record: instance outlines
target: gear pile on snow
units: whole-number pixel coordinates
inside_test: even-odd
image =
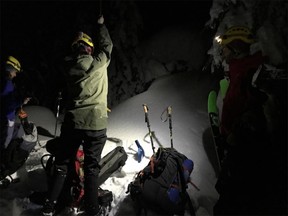
[[[169,126],[170,130],[171,146],[170,148],[166,148],[162,147],[158,148],[157,152],[154,152],[153,138],[151,133],[148,115],[148,107],[144,104],[145,119],[148,127],[153,153],[147,166],[137,174],[136,178],[128,185],[128,189],[126,193],[130,193],[130,196],[136,207],[138,216],[143,209],[146,215],[148,209],[167,215],[171,215],[175,214],[184,215],[187,206],[191,215],[196,215],[188,193],[187,192],[188,183],[192,183],[196,187],[191,181],[190,176],[194,168],[194,164],[192,160],[187,158],[185,155],[173,148],[172,135],[172,125],[170,120]],[[168,110],[168,116],[171,120],[171,106]]]

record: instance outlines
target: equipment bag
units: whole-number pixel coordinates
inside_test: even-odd
[[[124,166],[128,156],[126,152],[122,146],[118,146],[104,156],[101,160],[99,164],[101,168],[100,170],[99,177],[99,185],[103,184],[111,175],[121,167]]]
[[[133,181],[128,185],[128,189],[126,193],[129,193],[136,206],[137,214],[140,215],[143,208],[147,215],[147,209],[151,209],[156,211],[160,211],[166,215],[184,215],[186,206],[188,204],[191,216],[195,214],[190,198],[186,190],[187,185],[190,181],[190,175],[194,167],[193,161],[173,148],[159,148],[155,154],[151,157],[150,161],[146,167],[138,173],[134,181]]]

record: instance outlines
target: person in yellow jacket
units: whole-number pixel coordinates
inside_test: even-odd
[[[108,31],[104,23],[104,16],[99,16],[98,21],[97,44],[94,43],[89,35],[80,31],[72,44],[72,55],[65,58],[65,75],[67,86],[66,111],[64,121],[61,127],[61,132],[59,141],[59,145],[62,150],[55,156],[55,173],[46,200],[42,209],[42,215],[48,216],[55,215],[55,207],[69,170],[69,163],[75,160],[76,152],[81,144],[83,148],[85,157],[84,160],[84,198],[84,210],[86,215],[102,215],[102,209],[99,205],[98,198],[98,186],[99,163],[101,158],[101,154],[107,138],[106,132],[108,115],[107,114],[107,105],[108,83],[107,68],[110,62],[113,44]]]

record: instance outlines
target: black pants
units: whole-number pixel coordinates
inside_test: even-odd
[[[84,196],[85,206],[87,207],[86,211],[91,213],[98,212],[99,208],[98,199],[98,186],[99,188],[98,179],[99,172],[100,170],[99,163],[101,159],[101,154],[106,141],[107,140],[106,129],[100,130],[86,130],[72,129],[68,127],[63,125],[61,129],[60,141],[59,146],[62,149],[56,154],[55,161],[56,174],[54,180],[51,190],[48,195],[48,199],[51,201],[56,201],[58,198],[64,185],[65,179],[69,170],[71,166],[69,166],[75,159],[76,154],[81,144],[83,146],[84,156]]]

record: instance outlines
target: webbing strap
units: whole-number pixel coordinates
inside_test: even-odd
[[[190,214],[191,216],[194,215],[195,215],[195,213],[189,194],[187,192],[186,188],[186,184],[183,171],[182,166],[182,164],[180,164],[179,160],[175,157],[172,158],[176,161],[177,165],[177,168],[179,172],[181,188],[183,190],[181,191],[188,203]]]

